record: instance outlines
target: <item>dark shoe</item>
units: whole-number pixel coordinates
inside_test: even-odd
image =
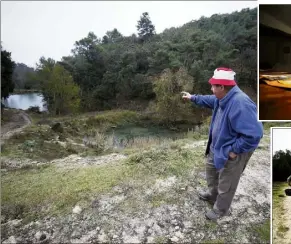
[[[206,217],[206,218],[213,221],[217,221],[218,219],[222,217],[231,215],[230,209],[226,214],[221,214],[213,210],[208,211],[205,215]]]
[[[215,202],[215,201],[210,193],[206,192],[200,192],[198,193],[199,199],[210,202],[212,204],[216,203]]]

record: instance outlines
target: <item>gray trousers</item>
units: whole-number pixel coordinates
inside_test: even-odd
[[[239,154],[235,159],[230,159],[226,162],[225,167],[218,171],[214,166],[213,157],[213,153],[210,151],[207,158],[206,167],[206,178],[209,191],[212,197],[211,197],[215,203],[213,208],[215,212],[217,212],[222,215],[226,214],[229,209],[234,196],[241,176],[249,160],[253,153],[253,152]]]

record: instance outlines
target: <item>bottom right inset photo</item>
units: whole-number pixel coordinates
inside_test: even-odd
[[[272,234],[273,244],[291,243],[291,127],[273,127],[271,137],[272,135],[272,165],[273,169],[272,173],[273,183],[273,189],[272,193],[273,197],[272,206]]]

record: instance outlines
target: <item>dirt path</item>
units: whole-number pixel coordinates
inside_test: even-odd
[[[289,228],[285,235],[284,241],[287,241],[284,243],[291,243],[291,196],[286,196],[284,200],[284,205],[285,215],[284,213],[285,226]]]
[[[4,142],[4,140],[6,140],[16,133],[18,133],[31,123],[31,119],[29,117],[24,111],[13,109],[10,110],[4,109],[3,115],[4,119],[4,122],[1,121],[1,146]]]
[[[273,243],[276,244],[287,244],[291,243],[291,214],[290,216],[291,210],[291,197],[285,195],[284,190],[288,187],[286,183],[284,182],[276,182],[274,186],[273,195]]]

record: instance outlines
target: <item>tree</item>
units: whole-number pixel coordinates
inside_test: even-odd
[[[122,40],[122,34],[115,28],[111,31],[107,31],[106,34],[108,43],[115,43]],[[103,39],[104,41],[104,36]]]
[[[87,37],[84,38],[80,40],[75,42],[75,48],[72,50],[73,54],[80,54],[87,55],[89,51],[95,47],[96,45],[101,43],[101,40],[97,38],[97,37],[93,32],[89,32],[87,36]]]
[[[46,69],[50,71],[55,67],[56,61],[50,58],[46,59],[46,58],[42,56],[39,61],[40,62],[36,64],[36,71],[40,71]]]
[[[77,112],[79,108],[80,104],[80,96],[79,94],[80,90],[78,86],[74,83],[73,78],[69,72],[61,65],[56,63],[53,59],[46,59],[42,57],[40,60],[40,64],[36,65],[38,66],[36,77],[36,79],[40,80],[42,85],[42,92],[44,96],[44,100],[46,101],[48,106],[48,110],[52,113],[58,115],[65,114],[71,112]]]
[[[290,150],[283,151],[281,150],[275,153],[273,157],[273,180],[276,181],[286,181],[287,177],[291,174],[291,154]]]
[[[149,16],[148,12],[144,12],[140,18],[140,19],[137,26],[138,34],[141,40],[144,41],[148,40],[151,37],[155,34],[155,27],[152,23],[149,17]]]
[[[156,112],[160,115],[162,119],[166,121],[168,124],[183,120],[188,117],[189,117],[193,110],[188,104],[184,103],[181,99],[181,91],[191,91],[193,84],[193,78],[186,72],[185,68],[181,68],[176,72],[174,72],[169,69],[164,70],[161,76],[154,81],[154,91],[156,95]]]
[[[105,52],[104,48],[100,45],[100,41],[97,37],[93,32],[89,32],[88,36],[75,43],[75,49],[71,51],[74,53],[74,59],[75,57],[74,63],[75,65],[73,74],[75,82],[85,91],[91,90],[96,88],[96,86],[100,85],[104,74],[106,72],[104,59],[105,57]]]
[[[2,45],[1,48],[1,100],[2,98],[7,99],[5,98],[9,97],[9,93],[13,92],[14,88],[14,84],[12,80],[12,76],[15,65],[14,61],[12,61],[11,56],[11,52],[9,52],[5,50],[2,49]]]
[[[102,42],[104,44],[108,44],[109,43],[109,39],[107,35],[105,35],[104,37],[103,35]]]

